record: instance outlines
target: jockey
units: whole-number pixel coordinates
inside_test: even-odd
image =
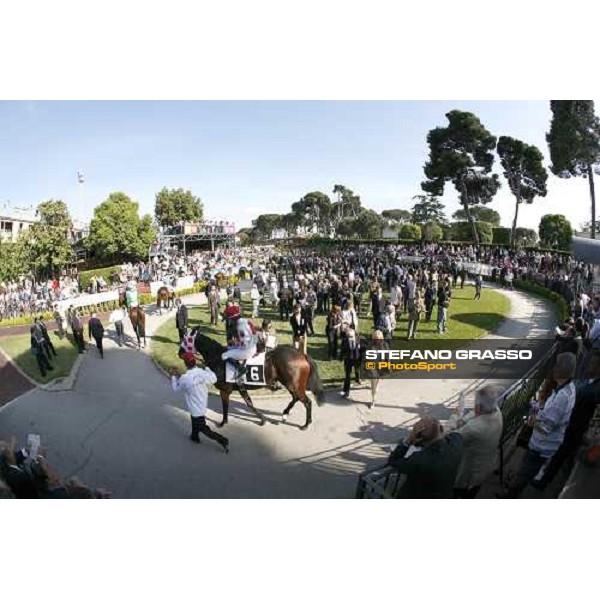
[[[238,319],[236,328],[237,332],[238,342],[236,346],[230,346],[227,351],[222,354],[221,358],[225,361],[230,361],[238,367],[238,371],[236,377],[238,384],[243,384],[245,372],[245,361],[253,356],[256,352],[256,348],[257,340],[252,327],[248,320],[242,318]]]
[[[127,308],[130,310],[133,308],[137,307],[139,303],[138,298],[138,294],[133,283],[129,283],[127,286],[125,295]]]

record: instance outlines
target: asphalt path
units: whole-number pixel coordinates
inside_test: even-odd
[[[335,391],[328,392],[326,405],[313,407],[313,424],[307,432],[298,428],[304,421],[304,407],[296,405],[286,425],[281,422],[281,414],[290,399],[281,393],[255,397],[255,405],[272,420],[262,428],[238,395],[232,396],[229,425],[219,431],[231,439],[231,453],[225,454],[217,444],[206,438],[197,446],[188,439],[190,426],[183,396],[172,393],[169,380],[157,369],[146,352],[130,347],[118,348],[109,329],[104,361],[93,346],[89,346],[72,389],[59,392],[34,389],[0,409],[0,439],[15,435],[23,441],[30,432],[40,433],[49,459],[63,476],[77,476],[87,484],[112,490],[116,498],[352,498],[358,474],[366,467],[381,463],[393,446],[425,411],[446,420],[452,412],[452,406],[461,390],[473,391],[473,382],[460,380],[382,380],[377,407],[368,409],[370,395],[366,385],[352,391],[348,400]],[[511,314],[500,326],[493,337],[521,338],[546,336],[555,323],[554,311],[542,300],[516,291],[501,291],[511,298]],[[221,415],[220,398],[210,395],[207,417],[214,428]],[[149,335],[174,313],[153,314],[147,320]],[[204,293],[189,297],[188,305],[204,303]]]

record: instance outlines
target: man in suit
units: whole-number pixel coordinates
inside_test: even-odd
[[[402,475],[406,476],[406,480],[397,493],[397,498],[418,499],[433,499],[452,498],[454,484],[461,460],[463,441],[459,433],[453,432],[442,436],[442,427],[436,419],[426,416],[419,420],[414,426],[408,438],[400,443],[389,457],[388,464]]]
[[[176,301],[177,312],[176,313],[176,327],[178,331],[179,335],[179,342],[181,343],[183,339],[186,334],[188,327],[188,310],[186,306],[179,297]]]
[[[103,343],[104,328],[101,322],[96,313],[92,313],[91,317],[88,323],[88,337],[94,339],[100,353],[102,359],[104,359],[102,341]]]
[[[365,345],[362,339],[356,334],[355,330],[347,326],[342,337],[341,356],[344,363],[345,377],[343,390],[341,395],[348,398],[350,391],[350,381],[352,370],[354,370],[356,383],[361,385],[360,374],[360,369],[366,349]]]
[[[575,403],[565,433],[562,443],[548,464],[541,479],[537,481],[533,481],[531,485],[543,490],[552,480],[564,464],[573,460],[597,408],[600,403],[600,349],[592,349],[590,353],[586,379],[578,380]]]
[[[52,371],[53,369],[44,351],[43,339],[39,330],[32,326],[30,330],[31,337],[30,338],[31,351],[35,357],[42,377],[45,377],[47,371]]]
[[[47,350],[52,352],[53,356],[56,357],[57,353],[49,335],[46,325],[42,316],[37,319],[37,325],[41,332],[45,342]],[[48,358],[50,355],[48,351]]]
[[[73,337],[78,349],[78,352],[81,354],[85,352],[85,345],[83,335],[83,325],[77,309],[73,309],[71,315],[71,326],[73,334]]]
[[[218,289],[213,284],[208,294],[208,302],[211,318],[211,325],[216,326],[218,323],[218,319],[220,304],[220,295]]]

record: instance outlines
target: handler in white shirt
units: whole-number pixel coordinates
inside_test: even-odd
[[[171,370],[172,378],[171,383],[174,392],[183,391],[188,409],[191,415],[192,431],[190,438],[194,443],[200,443],[199,432],[218,442],[227,453],[229,449],[229,442],[227,438],[211,430],[206,423],[205,415],[208,397],[208,386],[216,383],[217,377],[213,371],[208,368],[202,369],[196,366],[196,357],[190,353],[186,353],[181,357],[188,369],[186,373],[180,376],[176,367]]]

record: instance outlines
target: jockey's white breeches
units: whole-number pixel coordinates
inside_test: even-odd
[[[251,346],[250,348],[232,348],[223,353],[221,357],[224,360],[230,359],[234,359],[239,361],[246,360],[254,356],[255,352],[255,346]]]

